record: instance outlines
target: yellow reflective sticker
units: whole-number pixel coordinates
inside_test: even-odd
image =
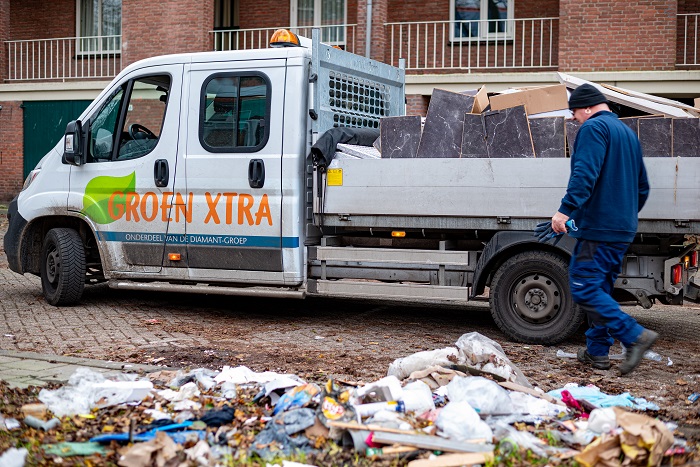
[[[341,168],[335,168],[333,169],[327,169],[327,186],[343,186],[343,172]]]

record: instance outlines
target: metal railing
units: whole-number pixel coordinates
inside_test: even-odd
[[[556,68],[558,64],[559,19],[554,17],[542,18],[508,19],[463,21],[402,22],[385,24],[390,50],[390,64],[398,66],[399,59],[405,58],[407,70],[440,70],[525,69],[539,68],[544,69]]]
[[[8,81],[25,80],[37,80],[101,78],[110,78],[116,75],[122,68],[120,48],[121,44],[121,35],[80,37],[6,41],[8,61]]]
[[[338,46],[349,52],[356,53],[356,24],[343,24],[339,25],[309,26],[305,27],[286,27],[222,30],[210,31],[214,38],[214,50],[218,51],[227,50],[248,50],[268,47],[270,39],[277,29],[288,29],[298,35],[310,38],[312,29],[321,29],[321,41],[330,45]]]
[[[678,33],[677,44],[677,52],[676,65],[689,66],[696,65],[700,65],[700,58],[698,54],[699,50],[700,40],[699,31],[700,27],[699,23],[700,17],[700,13],[694,13],[692,14],[678,14],[677,29]]]

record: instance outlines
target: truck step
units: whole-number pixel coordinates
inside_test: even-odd
[[[456,287],[419,284],[386,283],[380,282],[343,280],[308,280],[308,293],[312,295],[369,299],[374,299],[419,302],[437,302],[459,304],[464,304],[468,302],[469,289],[465,287]]]
[[[304,289],[266,287],[243,287],[217,286],[205,284],[176,284],[161,282],[139,282],[124,280],[112,280],[108,282],[109,288],[128,290],[147,290],[163,292],[173,292],[194,293],[218,295],[241,296],[259,296],[277,298],[289,298],[304,299],[306,292]]]

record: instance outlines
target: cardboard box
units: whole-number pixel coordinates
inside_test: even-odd
[[[496,95],[490,97],[491,110],[500,110],[524,104],[528,115],[564,109],[568,109],[568,99],[565,85],[554,85],[536,88],[532,88],[511,93]]]
[[[461,93],[466,95],[473,96],[475,100],[472,108],[469,113],[476,114],[480,114],[487,108],[489,104],[489,100],[487,94],[485,85],[482,85],[478,90],[474,90],[462,91]]]

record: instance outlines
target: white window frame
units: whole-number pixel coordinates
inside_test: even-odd
[[[102,47],[102,41],[101,39],[97,41],[98,47],[96,50],[82,50],[82,42],[83,36],[81,36],[80,26],[81,16],[81,0],[76,0],[76,55],[113,55],[121,53],[121,38],[119,41],[119,47],[112,49]],[[102,37],[102,23],[101,19],[102,7],[102,0],[99,0],[98,29],[98,37]],[[122,0],[122,14],[123,12],[123,6],[124,0]],[[95,36],[86,36],[90,38]]]
[[[298,26],[298,0],[290,0],[290,24],[291,28],[311,28],[308,26]],[[329,45],[334,45],[343,46],[347,41],[347,31],[348,17],[347,12],[348,4],[348,0],[344,0],[343,22],[337,26],[344,26],[343,41],[328,42]],[[314,14],[313,27],[318,27],[323,31],[324,26],[322,24],[322,0],[314,0]],[[310,38],[310,32],[308,34]]]
[[[488,31],[488,4],[489,0],[480,0],[480,15],[479,32],[478,36],[458,37],[455,34],[455,0],[449,0],[450,7],[449,11],[450,15],[450,40],[456,42],[482,41],[485,40],[513,40],[514,18],[514,6],[515,0],[506,0],[508,9],[507,18],[499,21],[506,21],[506,31],[502,32],[494,32],[492,33]],[[480,27],[485,24],[487,27]]]

